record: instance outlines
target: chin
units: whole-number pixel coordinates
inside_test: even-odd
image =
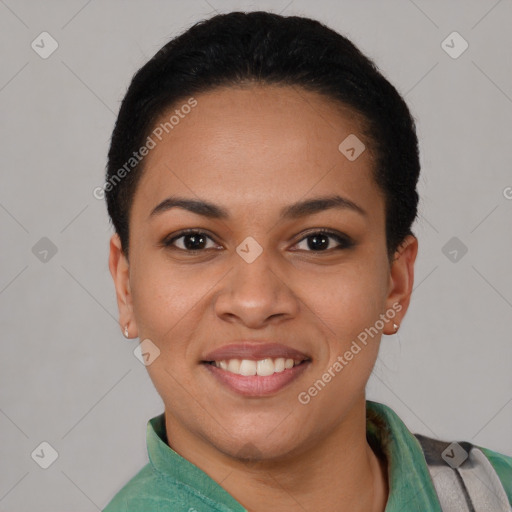
[[[240,434],[240,430],[236,431],[232,438],[222,439],[217,446],[219,450],[234,458],[239,459],[256,462],[256,461],[273,460],[285,457],[297,449],[297,442],[300,442],[295,434],[287,429],[282,429],[276,428],[277,422],[265,429],[261,424],[257,424],[255,428],[243,431],[244,435]],[[226,433],[222,432],[221,435]]]

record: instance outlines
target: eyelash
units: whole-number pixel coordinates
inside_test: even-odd
[[[306,252],[319,253],[330,253],[334,250],[339,250],[348,249],[354,246],[354,242],[347,236],[325,228],[320,228],[307,234],[300,239],[295,245],[302,242],[307,239],[316,235],[326,235],[336,241],[340,245],[334,248],[314,251],[315,250],[306,250]],[[162,241],[162,245],[167,248],[172,250],[176,250],[188,253],[194,254],[207,251],[209,249],[200,249],[194,250],[178,248],[173,245],[175,241],[188,235],[204,235],[211,240],[214,241],[206,232],[194,229],[188,229],[180,232],[170,238],[168,237]]]

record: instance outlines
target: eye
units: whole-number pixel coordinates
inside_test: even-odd
[[[168,238],[163,241],[163,245],[173,249],[177,249],[189,252],[200,251],[204,249],[210,249],[216,247],[207,247],[207,240],[214,242],[213,239],[204,232],[196,230],[186,230],[170,238]]]
[[[354,245],[353,241],[345,235],[325,229],[320,229],[310,233],[301,240],[297,246],[305,242],[306,246],[309,250],[308,252],[326,252],[332,250],[348,249]],[[331,241],[333,240],[339,245],[336,247],[331,247]]]
[[[347,236],[340,233],[324,229],[318,229],[304,236],[296,246],[301,250],[305,250],[308,252],[329,252],[334,250],[347,249],[353,246],[354,242]],[[214,249],[218,248],[213,239],[204,231],[189,229],[164,239],[162,245],[171,249],[175,249],[187,252],[200,252],[207,249]],[[300,243],[306,243],[306,248],[299,248]],[[333,240],[337,245],[331,248]],[[208,241],[212,242],[213,246],[208,246]]]

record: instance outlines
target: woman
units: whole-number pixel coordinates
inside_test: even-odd
[[[112,137],[105,188],[108,210],[116,232],[111,238],[109,266],[115,283],[122,331],[127,338],[141,338],[141,355],[166,410],[148,422],[147,439],[150,462],[113,499],[105,511],[366,511],[508,510],[512,497],[512,458],[486,449],[414,436],[390,408],[365,399],[365,387],[377,357],[381,336],[396,334],[410,302],[418,243],[410,228],[417,214],[419,161],[415,124],[403,99],[372,63],[349,40],[316,21],[261,12],[233,13],[200,22],[164,46],[134,77],[124,99]],[[475,487],[476,478],[485,483],[485,489]]]

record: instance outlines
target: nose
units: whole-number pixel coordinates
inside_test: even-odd
[[[270,323],[279,323],[290,319],[296,316],[299,310],[300,302],[293,290],[293,284],[289,276],[282,276],[277,264],[271,260],[269,252],[264,250],[257,259],[249,263],[235,253],[233,257],[233,268],[222,282],[222,288],[216,296],[214,308],[218,317],[226,321],[237,322],[253,329],[261,328]]]

